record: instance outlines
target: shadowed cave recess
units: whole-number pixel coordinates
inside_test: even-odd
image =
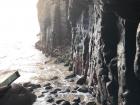
[[[60,57],[63,61],[68,63],[71,69],[75,75],[79,75],[83,78],[82,83],[87,85],[95,90],[95,94],[96,102],[100,105],[140,105],[140,99],[139,101],[140,93],[140,29],[139,25],[140,19],[140,0],[39,0],[37,5],[38,11],[38,18],[40,26],[40,40],[36,43],[36,47],[44,52],[45,54],[53,56]]]

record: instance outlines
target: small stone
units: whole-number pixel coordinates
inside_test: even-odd
[[[91,102],[87,102],[86,105],[95,105],[97,104],[93,101],[89,101]]]
[[[23,87],[27,87],[26,88],[28,87],[32,89],[36,89],[41,87],[41,85],[39,84],[33,84],[29,82],[26,83],[25,84],[24,82]]]
[[[25,82],[27,83],[23,83],[23,87],[30,87],[31,86],[31,82]]]
[[[86,103],[87,102],[83,101],[79,104],[84,105],[86,105]]]
[[[70,92],[74,93],[78,93],[77,92],[76,90],[74,90]]]
[[[27,90],[31,92],[32,90],[33,92],[33,88],[31,87],[26,87]]]
[[[44,97],[44,95],[42,94],[37,97],[39,98]]]
[[[56,104],[60,104],[62,101],[66,101],[63,99],[57,99],[56,102]]]
[[[78,103],[82,102],[81,101],[80,97],[75,97],[73,100],[73,102]]]
[[[73,69],[73,67],[71,63],[69,65],[69,69],[67,70],[72,71]]]
[[[53,90],[49,93],[53,94],[58,93],[56,92],[61,91],[61,89],[57,88]]]
[[[46,86],[45,89],[48,90],[54,88],[51,86]]]
[[[75,80],[74,79],[70,79],[69,82],[74,82]]]
[[[46,101],[51,103],[54,102],[54,98],[52,96],[48,96],[50,97],[47,97]]]
[[[54,94],[54,97],[58,97],[58,94]]]
[[[9,90],[13,93],[17,93],[18,94],[22,92],[23,93],[27,91],[27,89],[23,87],[21,86],[23,85],[17,84],[12,84],[11,87],[13,89]]]
[[[50,91],[45,90],[47,91],[44,91],[42,92],[43,94],[48,92]]]
[[[41,85],[39,84],[32,84],[33,88],[36,89],[41,87]]]
[[[86,78],[87,77],[83,76],[79,78],[76,83],[79,85],[83,85],[86,81]]]
[[[128,96],[130,93],[127,89],[122,95],[124,98]]]
[[[61,105],[70,105],[70,102],[68,101],[63,101],[62,100]]]
[[[50,79],[51,80],[57,80],[58,78],[58,76],[55,76]]]
[[[88,88],[85,86],[83,86],[79,88],[76,90],[80,92],[87,93],[88,92]]]
[[[60,92],[60,93],[64,93],[72,91],[70,89],[70,87],[66,87],[65,89]]]
[[[69,62],[68,61],[63,65],[65,66],[69,66]]]
[[[77,86],[73,89],[76,90],[80,87]]]
[[[73,78],[77,75],[73,73],[69,75],[64,78],[67,79]]]
[[[35,84],[36,87],[39,88],[42,86],[39,84]]]
[[[79,105],[79,103],[72,102],[71,105]]]
[[[45,61],[44,64],[47,64],[48,61]]]
[[[51,86],[51,83],[47,83],[42,87]]]

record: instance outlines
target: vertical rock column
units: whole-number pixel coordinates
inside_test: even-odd
[[[138,0],[131,1],[129,0],[127,1],[123,0],[125,1],[120,1],[116,2],[117,4],[115,8],[115,12],[117,13],[119,17],[118,26],[119,31],[120,39],[118,46],[118,64],[119,88],[119,103],[123,105],[139,105],[140,103],[138,96],[139,98],[140,96],[140,86],[139,73],[137,72],[136,74],[136,70],[137,71],[139,71],[138,64],[139,61],[137,60],[139,59],[138,52],[139,47],[138,46],[138,37],[136,37],[137,35],[137,30],[140,17],[140,8],[137,7],[140,6],[140,2],[136,1]]]
[[[69,2],[65,0],[39,0],[38,3],[37,7],[38,9],[38,18],[40,26],[40,44],[39,46],[37,42],[37,45],[41,50],[46,53],[54,55],[53,54],[54,50],[59,48],[60,51],[63,48],[61,47],[66,47],[70,46],[71,42],[71,33],[69,33],[70,31],[69,23],[67,15],[68,13],[68,8],[67,6]]]
[[[118,80],[117,61],[117,44],[119,39],[118,32],[118,17],[115,13],[111,7],[107,2],[103,1],[97,1],[95,2],[94,3],[94,14],[95,18],[94,22],[94,31],[93,36],[94,38],[93,43],[95,44],[93,52],[96,55],[93,55],[94,61],[96,63],[96,67],[94,68],[97,76],[98,82],[98,87],[97,100],[103,105],[118,105]],[[90,76],[93,77],[94,75]]]
[[[84,17],[88,15],[88,11],[85,10],[88,9],[88,6],[86,1],[84,0],[70,0],[69,5],[69,19],[71,24],[72,30],[72,53],[73,67],[74,73],[77,74],[82,75],[80,74],[84,73],[83,68],[83,55],[85,55],[84,51],[83,50],[87,51],[88,54],[88,49],[84,48],[84,39],[88,36],[88,32],[86,28],[87,25],[88,27],[88,23],[85,23],[84,20],[88,18],[86,18]],[[88,45],[88,42],[85,42],[86,45]],[[88,64],[88,61],[87,62]]]

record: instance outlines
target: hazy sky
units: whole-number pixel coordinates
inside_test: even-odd
[[[37,11],[36,6],[37,0],[0,0],[0,70],[13,69],[17,69],[30,70],[30,69],[35,67],[31,65],[37,64],[35,63],[41,60],[42,55],[39,51],[34,48],[35,43],[37,40],[36,34],[38,34],[39,30],[37,15]]]
[[[34,37],[32,36],[36,34],[39,32],[37,19],[36,6],[37,0],[0,0],[0,41],[17,41],[25,39],[30,40]]]

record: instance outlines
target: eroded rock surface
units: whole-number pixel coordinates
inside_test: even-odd
[[[80,75],[84,75],[84,82],[88,81],[88,86],[93,88],[94,93],[98,102],[103,105],[140,105],[140,99],[139,101],[140,93],[140,48],[139,40],[140,38],[140,31],[138,27],[140,20],[140,0],[56,0],[58,1],[49,0],[53,3],[49,5],[49,13],[54,15],[53,16],[57,16],[57,18],[44,19],[45,23],[42,23],[40,27],[44,26],[43,24],[48,24],[44,29],[51,34],[44,34],[42,29],[42,37],[41,42],[43,43],[42,46],[50,46],[45,49],[56,47],[54,45],[60,45],[59,41],[61,40],[62,42],[61,44],[68,38],[71,43],[71,53],[72,69],[74,74]],[[65,22],[61,22],[66,20],[70,22],[71,28],[65,28],[59,26],[63,24],[70,26]],[[62,30],[65,31],[63,37],[57,38],[53,38],[52,36],[57,34],[61,34]],[[60,7],[64,7],[65,12],[62,13],[66,14],[62,20],[62,15]],[[71,30],[70,36],[67,36],[66,30]],[[54,43],[50,44],[52,41],[49,40],[54,40],[55,44]],[[50,19],[56,19],[56,22],[55,22]],[[50,28],[54,25],[57,27]],[[47,23],[49,22],[55,23],[56,24]],[[50,32],[51,28],[54,30]],[[45,35],[45,40],[43,39]]]
[[[51,54],[55,53],[56,49],[59,49],[59,51],[61,47],[65,47],[70,45],[71,41],[70,27],[68,19],[68,1],[66,0],[38,0],[37,9],[38,7],[38,18],[40,26],[40,40],[36,45],[36,47],[44,51],[45,53],[47,50],[47,53]]]

